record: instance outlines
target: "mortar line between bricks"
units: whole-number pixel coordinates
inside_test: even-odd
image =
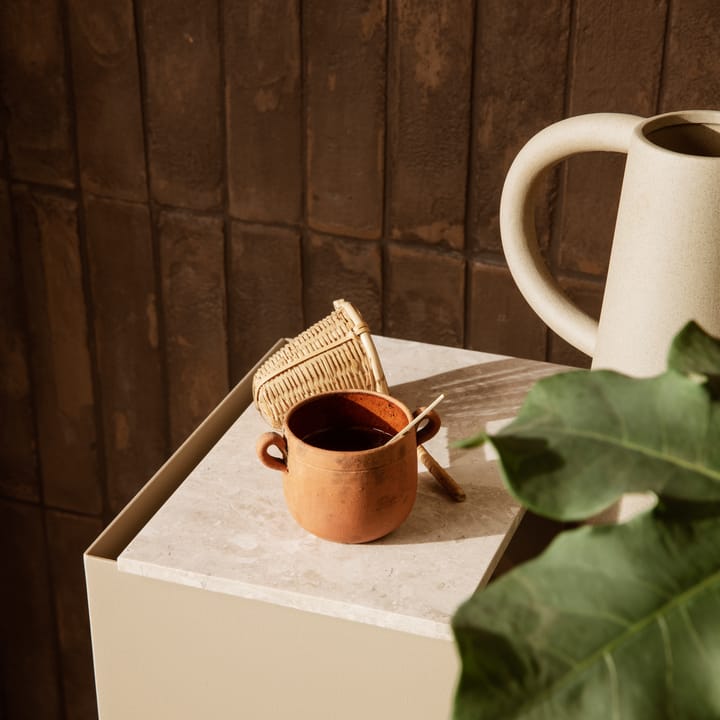
[[[107,483],[107,451],[105,440],[103,417],[103,399],[98,360],[95,307],[90,276],[90,256],[87,232],[85,202],[86,193],[83,192],[79,157],[79,138],[76,111],[74,78],[71,71],[72,65],[72,49],[69,39],[69,18],[66,3],[62,3],[63,17],[68,78],[69,113],[71,126],[74,131],[73,141],[75,182],[76,186],[78,246],[81,265],[82,283],[85,305],[88,349],[91,371],[91,381],[94,401],[93,416],[96,432],[95,440],[97,451],[96,457],[102,517],[105,525],[111,520],[111,508]]]
[[[321,229],[311,228],[304,222],[294,223],[260,220],[235,216],[229,213],[227,215],[221,210],[204,210],[154,202],[153,206],[158,213],[174,213],[186,215],[192,217],[227,219],[230,223],[248,228],[258,227],[262,228],[285,229],[297,233],[305,231],[309,234],[331,238],[335,238],[371,244],[376,243],[383,245],[390,245],[422,249],[444,255],[459,257],[464,257],[464,250],[459,250],[443,245],[430,245],[412,236],[406,236],[401,239],[394,240],[388,237],[372,238],[340,232],[329,232]],[[117,204],[126,204],[146,208],[148,203],[140,201],[126,200],[94,193],[88,192],[84,195],[89,198],[110,201]],[[492,254],[492,251],[470,252],[473,258],[480,257],[484,254]],[[502,257],[502,253],[498,253],[498,257]]]
[[[604,281],[604,278],[600,276],[584,273],[583,272],[570,269],[558,269],[556,278],[559,280],[561,279],[582,281],[596,284],[601,288]]]
[[[301,213],[301,223],[299,229],[300,246],[299,251],[301,302],[301,317],[302,327],[307,327],[308,308],[308,293],[306,289],[307,266],[306,255],[309,251],[308,177],[308,143],[307,139],[308,127],[307,89],[305,26],[304,1],[298,0],[295,5],[298,15],[298,35],[300,90],[300,131]]]
[[[38,182],[9,177],[6,182],[15,187],[21,187],[25,186],[38,191],[65,199],[77,200],[81,196],[95,200],[107,201],[115,204],[132,206],[140,208],[148,208],[148,201],[134,200],[96,192],[88,191],[80,193],[74,189],[60,187]],[[282,227],[295,230],[299,229],[299,224],[287,223],[280,221],[271,222],[249,218],[235,217],[221,208],[214,210],[205,210],[178,205],[174,205],[155,201],[154,206],[158,212],[182,213],[188,216],[199,217],[222,217],[227,215],[228,219],[248,225],[259,225],[273,227]]]
[[[591,283],[601,287],[604,281],[603,277],[595,275],[584,273],[580,271],[570,269],[566,270],[559,270],[557,279],[573,280]],[[495,253],[491,251],[485,251],[481,253],[474,254],[471,258],[471,262],[478,262],[486,266],[507,268],[504,258],[501,253]]]
[[[236,326],[231,299],[232,266],[231,223],[229,208],[229,168],[227,132],[228,118],[226,55],[225,32],[225,0],[218,0],[217,8],[219,62],[220,81],[219,86],[220,97],[219,104],[222,117],[220,125],[221,159],[222,184],[221,195],[223,230],[223,254],[225,290],[224,295],[224,313],[226,353],[227,388],[231,387],[231,379],[235,379],[236,373],[233,350],[234,346],[234,335]]]
[[[448,248],[429,246],[421,241],[391,240],[387,241],[387,248],[399,248],[416,250],[427,255],[434,255],[440,257],[449,258],[464,261],[465,257],[463,251]],[[332,236],[336,238],[341,236]],[[376,241],[368,241],[371,242],[378,242]]]
[[[95,513],[73,509],[52,504],[46,504],[42,501],[38,500],[37,501],[14,497],[3,492],[0,496],[0,502],[20,505],[24,507],[30,507],[47,512],[51,512],[80,518],[96,520],[100,521],[105,524],[102,512]]]
[[[85,236],[83,219],[84,209],[81,199],[77,122],[75,110],[75,98],[69,28],[69,16],[66,2],[61,2],[58,7],[63,38],[63,72],[67,93],[66,100],[69,120],[72,130],[73,169],[75,186],[72,197],[75,201],[75,214],[77,226],[77,238],[81,267],[81,280],[84,299],[87,345],[91,369],[94,398],[93,418],[96,426],[96,440],[98,448],[105,447],[98,441],[102,433],[101,417],[97,383],[96,358],[93,345],[94,333],[93,317],[89,293],[89,283]],[[64,682],[64,667],[56,602],[57,592],[50,554],[50,543],[49,530],[45,508],[45,491],[43,477],[43,461],[39,446],[39,425],[37,417],[38,404],[34,389],[34,382],[30,381],[35,435],[37,441],[36,464],[39,480],[38,497],[41,508],[41,522],[46,561],[46,569],[53,636],[53,645],[57,668],[56,681],[60,706],[60,714],[63,719],[67,720],[67,709]],[[22,307],[24,327],[28,328],[27,308],[23,301]],[[16,244],[19,240],[16,223],[13,216],[13,228]],[[104,454],[97,454],[98,462],[104,461]],[[101,488],[101,502],[104,503],[105,497]],[[17,246],[18,259],[20,250]]]
[[[0,717],[4,718],[8,718],[8,715],[5,685],[4,683],[0,683]]]
[[[206,210],[179,205],[175,205],[154,201],[153,205],[158,212],[174,212],[196,217],[220,217],[224,214],[222,208],[211,210]],[[107,201],[114,203],[143,208],[147,208],[149,203],[145,201],[131,200],[93,192],[86,192],[85,195],[90,198]]]
[[[103,419],[103,395],[100,378],[97,346],[95,309],[90,278],[90,257],[84,202],[79,202],[77,212],[79,250],[82,273],[82,287],[85,300],[88,350],[90,355],[91,373],[91,380],[94,398],[94,409],[93,413],[96,426],[97,468],[99,479],[99,487],[102,510],[102,515],[106,522],[111,521],[111,510],[107,480],[108,476],[107,459]]]
[[[111,510],[108,483],[107,447],[105,441],[103,414],[104,403],[100,377],[97,346],[95,307],[90,272],[90,254],[87,230],[85,200],[82,184],[79,153],[79,133],[77,120],[75,84],[73,72],[72,47],[70,40],[70,26],[67,2],[62,2],[60,10],[62,17],[65,53],[65,67],[69,107],[69,117],[73,135],[73,159],[76,205],[78,244],[84,300],[87,340],[93,396],[93,420],[95,427],[96,466],[97,480],[101,507],[99,514],[95,513],[76,512],[77,516],[90,517],[99,520],[101,527],[105,527],[111,521]],[[52,505],[47,505],[43,499],[43,524],[46,525],[48,512],[54,512],[62,510]],[[48,551],[48,565],[52,577],[52,561]],[[63,699],[63,710],[66,718],[68,710]],[[53,597],[57,594],[53,580]]]
[[[470,253],[468,260],[468,264],[478,263],[507,269],[507,265],[502,251],[486,250]]]
[[[9,144],[7,137],[7,128],[9,123],[5,121],[0,139],[0,148],[2,148],[2,165],[0,168],[0,176],[9,186],[11,179],[10,157]],[[7,117],[9,110],[3,101],[2,97],[0,97],[0,117]],[[1,702],[3,697],[0,694],[0,710],[2,707]],[[0,692],[2,689],[2,685],[0,685]]]
[[[46,575],[49,607],[51,608],[52,645],[54,658],[57,670],[56,683],[61,719],[67,720],[65,705],[64,685],[62,681],[63,667],[55,599],[56,595],[53,575],[50,566],[50,551],[49,533],[44,509],[45,505],[45,497],[39,437],[38,406],[35,390],[35,374],[30,359],[33,350],[29,330],[27,303],[23,281],[20,288],[19,306],[21,317],[23,342],[27,351],[29,378],[29,400],[32,412],[32,425],[35,444],[34,456],[38,495],[38,503],[26,503],[36,506],[40,511],[44,550],[46,562]],[[22,261],[20,253],[20,241],[13,194],[9,192],[10,204],[10,218],[15,254],[21,266]]]
[[[670,35],[673,0],[666,0],[666,9],[663,42],[661,53],[660,71],[659,74],[655,108],[655,114],[659,114],[663,109],[666,87],[666,64],[668,53]]]
[[[296,233],[300,233],[304,231],[308,234],[331,238],[335,238],[366,243],[391,244],[404,247],[423,249],[445,255],[461,257],[464,252],[443,246],[433,246],[409,236],[400,240],[394,240],[384,237],[374,239],[338,232],[329,232],[322,230],[308,227],[305,222],[293,223],[259,220],[234,216],[228,213],[227,218],[230,223],[238,226],[249,228],[257,227],[289,230]],[[159,212],[176,213],[194,217],[208,218],[213,217],[222,219],[226,216],[221,210],[207,211],[154,202],[154,208]],[[107,200],[120,204],[127,204],[139,207],[148,207],[145,202],[125,200],[93,193],[85,193],[88,198]]]
[[[392,2],[387,2],[385,7],[386,17],[385,52],[385,86],[384,91],[383,152],[383,189],[382,228],[380,240],[381,271],[380,276],[381,285],[380,294],[381,334],[385,334],[388,323],[389,292],[390,278],[390,265],[389,240],[391,232],[391,217],[392,185],[391,181],[392,163],[390,121],[391,114],[390,99],[391,82],[393,82],[392,61],[393,36],[396,26],[394,15],[391,10]]]
[[[554,277],[559,265],[560,244],[562,239],[562,220],[568,181],[568,165],[567,161],[562,164],[561,172],[554,171],[553,183],[557,186],[556,201],[550,213],[548,260],[550,272]],[[577,9],[577,0],[571,0],[568,21],[568,36],[565,67],[565,85],[563,101],[563,118],[567,118],[571,107],[571,100],[574,75]],[[546,324],[545,331],[545,358],[548,362],[552,355],[554,334]]]
[[[568,23],[568,43],[566,51],[566,68],[565,83],[563,103],[563,117],[567,117],[570,110],[572,89],[572,83],[574,79],[574,70],[575,50],[576,32],[575,28],[577,19],[577,6],[578,0],[571,0],[570,5]]]
[[[478,0],[473,1],[472,17],[469,102],[469,121],[467,143],[467,156],[463,245],[463,251],[465,259],[465,275],[463,333],[462,343],[463,347],[469,347],[470,332],[472,325],[471,321],[473,309],[472,304],[472,252],[470,248],[471,205],[473,172],[473,160],[476,150],[475,129],[478,115],[476,89],[477,39],[478,34],[477,27],[479,17]]]
[[[62,199],[73,200],[79,202],[81,195],[78,188],[68,188],[56,185],[15,177],[8,175],[6,179],[9,186],[21,188],[26,187],[33,191],[37,191],[44,194]]]
[[[133,21],[136,39],[137,58],[139,77],[140,108],[143,136],[146,178],[147,206],[149,214],[153,269],[153,279],[156,301],[158,340],[158,350],[162,367],[161,390],[163,401],[163,414],[164,426],[163,431],[164,449],[163,456],[167,457],[172,446],[170,426],[170,411],[168,358],[165,321],[165,308],[162,283],[161,248],[158,227],[158,209],[153,199],[152,186],[152,171],[150,157],[150,137],[147,84],[147,74],[145,62],[144,28],[140,17],[141,13],[138,7],[140,0],[132,0]]]

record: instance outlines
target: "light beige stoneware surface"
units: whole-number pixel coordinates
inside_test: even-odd
[[[363,545],[343,545],[324,541],[307,533],[294,522],[285,507],[280,474],[263,466],[255,456],[255,440],[268,428],[253,406],[247,409],[117,559],[121,571],[435,638],[451,638],[450,618],[457,606],[488,578],[519,517],[519,509],[501,485],[495,462],[487,460],[482,450],[461,451],[449,445],[485,427],[485,423],[514,415],[530,385],[539,377],[558,371],[558,366],[375,336],[375,342],[393,394],[412,408],[431,402],[441,391],[447,396],[437,409],[445,426],[426,447],[467,491],[467,502],[459,504],[449,500],[431,476],[420,466],[418,499],[409,518],[397,531],[378,541]]]
[[[513,277],[524,297],[544,321],[571,344],[593,357],[592,368],[611,368],[637,377],[662,373],[672,338],[688,320],[695,320],[710,333],[720,335],[720,110],[690,110],[663,114],[647,119],[619,113],[597,113],[566,118],[540,131],[522,149],[511,166],[504,184],[500,209],[500,227],[505,255]],[[534,231],[535,193],[538,178],[552,165],[571,155],[591,151],[628,153],[599,325],[566,297],[542,258]],[[593,235],[593,218],[588,218],[586,232]]]

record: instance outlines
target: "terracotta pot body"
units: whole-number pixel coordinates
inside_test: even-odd
[[[593,358],[592,367],[615,369],[637,377],[662,373],[671,339],[688,320],[695,320],[710,333],[720,336],[720,111],[696,110],[670,113],[646,119],[631,115],[604,113],[579,116],[558,122],[537,134],[519,153],[507,175],[501,200],[500,223],[504,252],[517,286],[538,315],[563,338]],[[610,151],[628,154],[599,324],[571,303],[560,289],[543,262],[534,232],[534,192],[540,175],[552,165],[569,156],[586,151]],[[587,233],[593,233],[592,218],[588,218]]]
[[[417,494],[417,446],[431,438],[440,427],[439,417],[432,411],[420,431],[410,430],[407,435],[388,445],[360,450],[341,450],[315,446],[307,442],[327,430],[342,433],[344,429],[373,428],[392,436],[413,420],[413,414],[400,402],[383,394],[366,391],[338,391],[315,396],[293,407],[286,418],[282,435],[273,432],[265,434],[258,439],[258,456],[264,464],[283,473],[284,495],[290,513],[303,528],[322,538],[343,543],[362,543],[382,537],[399,527],[411,512]],[[272,445],[280,451],[283,458],[276,458],[268,452]]]

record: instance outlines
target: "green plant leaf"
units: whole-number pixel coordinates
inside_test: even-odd
[[[560,520],[582,519],[598,513],[627,492],[652,491],[678,499],[700,501],[720,501],[720,403],[716,403],[705,385],[672,370],[649,380],[631,378],[609,371],[575,371],[542,379],[531,389],[517,418],[499,433],[488,438],[500,456],[501,472],[510,492],[535,512]]]
[[[720,717],[720,624],[717,617],[720,594],[720,520],[717,515],[679,521],[662,502],[658,508],[623,525],[587,527],[561,534],[541,557],[517,568],[473,596],[457,612],[452,623],[463,664],[455,702],[455,720],[534,718],[558,720],[701,718]]]
[[[465,449],[481,447],[490,437],[484,432],[481,432],[473,436],[453,442],[452,447]]]
[[[682,329],[674,339],[668,355],[668,368],[690,376],[698,376],[707,383],[716,399],[720,398],[720,340],[705,333],[697,323],[691,321]]]

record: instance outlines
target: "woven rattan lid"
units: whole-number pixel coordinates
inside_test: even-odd
[[[361,389],[387,392],[387,387],[380,361],[367,325],[355,307],[346,300],[334,300],[334,312],[316,323],[291,340],[260,366],[253,379],[253,397],[257,409],[272,427],[280,429],[288,412],[296,403],[317,394],[334,390]]]

